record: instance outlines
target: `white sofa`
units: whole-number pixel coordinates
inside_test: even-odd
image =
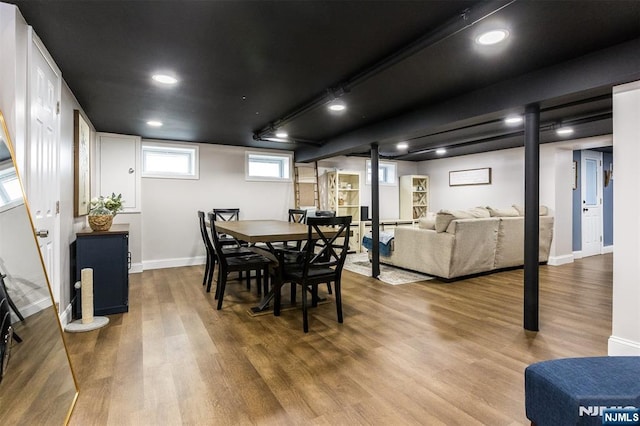
[[[436,216],[420,220],[418,227],[399,227],[395,229],[394,249],[390,256],[380,256],[381,263],[392,265],[447,279],[524,265],[524,220],[521,209],[515,206],[507,209],[477,208],[467,210],[449,211],[441,210]],[[547,262],[553,234],[553,217],[548,215],[546,208],[541,207],[539,239],[539,262]]]

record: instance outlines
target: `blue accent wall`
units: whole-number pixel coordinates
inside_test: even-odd
[[[608,186],[603,187],[603,246],[608,246],[613,245],[613,202],[614,180],[611,179]],[[603,173],[613,169],[613,157],[612,153],[603,153]]]
[[[581,177],[580,173],[581,161],[581,151],[573,151],[573,161],[576,162],[577,182],[577,187],[573,191],[573,205],[572,236],[573,241],[572,244],[573,251],[581,251],[581,219],[582,215],[581,208],[582,210],[581,197]]]

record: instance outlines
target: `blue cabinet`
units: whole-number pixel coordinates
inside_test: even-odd
[[[76,234],[76,241],[75,245],[76,259],[75,271],[76,281],[81,281],[81,270],[85,268],[93,268],[94,315],[109,315],[128,311],[128,280],[129,258],[128,246],[129,230],[129,225],[113,225],[109,231],[94,231],[89,228],[84,229]],[[81,292],[77,290],[75,308],[77,318],[81,318]]]

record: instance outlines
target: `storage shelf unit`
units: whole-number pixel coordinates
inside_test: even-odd
[[[336,216],[352,216],[352,222],[360,222],[360,174],[355,172],[329,171],[327,175],[328,203],[329,210],[336,211]]]
[[[416,220],[420,218],[425,217],[429,209],[429,177],[425,175],[406,175],[400,177],[400,218]]]
[[[326,173],[327,181],[327,205],[329,210],[335,211],[337,216],[351,216],[352,220],[349,247],[350,252],[359,252],[361,241],[359,221],[360,221],[360,174],[356,172],[330,171]]]

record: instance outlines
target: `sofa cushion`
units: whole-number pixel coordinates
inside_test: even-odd
[[[514,207],[503,208],[501,209],[494,208],[487,206],[487,210],[489,211],[491,217],[514,217],[521,216],[521,215],[518,210]]]
[[[420,218],[418,222],[418,227],[422,229],[428,229],[433,230],[435,229],[436,219],[436,214],[433,212],[427,212],[426,217]]]
[[[548,214],[548,207],[544,205],[540,205],[539,208],[539,215],[542,216],[547,216]],[[512,207],[516,209],[518,212],[520,216],[524,216],[524,207],[520,205],[514,204]]]
[[[449,226],[450,222],[455,219],[464,219],[483,218],[490,217],[488,210],[482,207],[478,207],[465,210],[441,210],[436,214],[435,229],[438,233],[445,232]]]

